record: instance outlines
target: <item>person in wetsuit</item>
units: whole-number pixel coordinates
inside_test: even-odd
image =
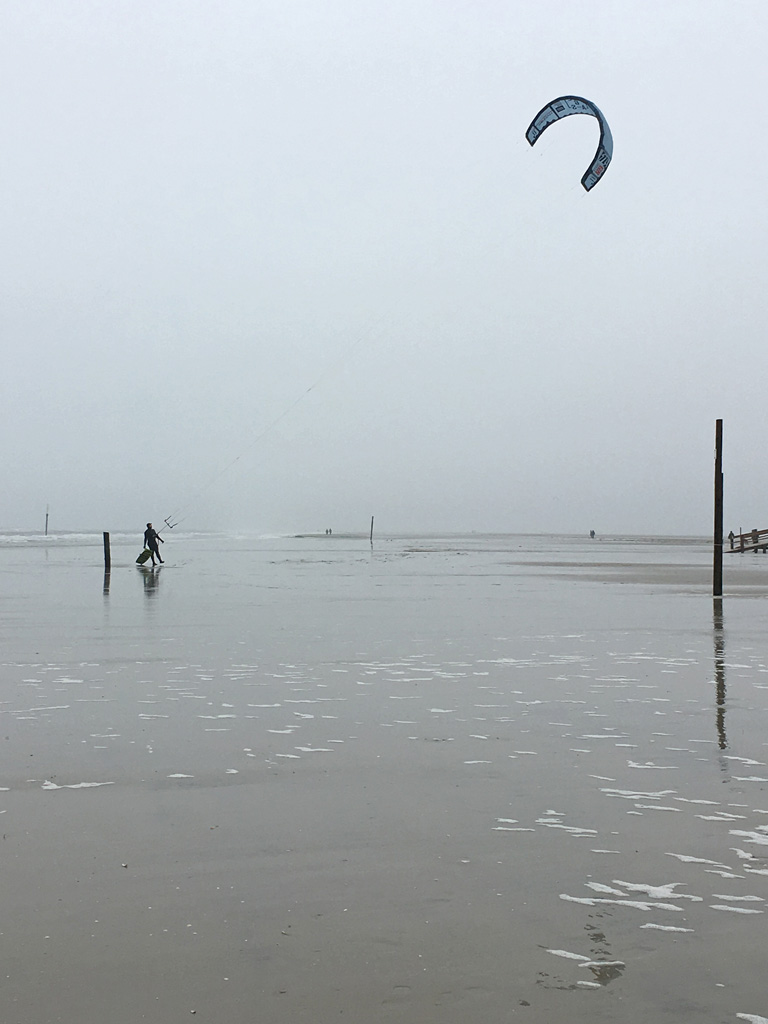
[[[152,565],[155,566],[155,556],[162,565],[163,561],[160,556],[158,546],[158,541],[164,543],[163,539],[159,535],[154,529],[151,522],[147,524],[147,528],[144,534],[144,545],[150,550]]]

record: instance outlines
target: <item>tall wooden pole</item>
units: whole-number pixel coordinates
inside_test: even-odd
[[[723,526],[723,483],[722,460],[722,419],[716,419],[715,457],[714,492],[714,550],[713,573],[713,597],[722,597]]]
[[[47,504],[46,508],[45,521],[45,536],[49,535],[48,534],[49,511],[49,507]]]
[[[105,573],[109,573],[111,570],[110,536],[108,532],[103,532],[104,553],[105,569]]]
[[[374,522],[374,518],[372,515],[371,519],[370,534],[370,539],[371,545],[373,542]]]

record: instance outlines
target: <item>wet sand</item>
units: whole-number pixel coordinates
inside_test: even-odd
[[[0,547],[0,690],[3,1021],[27,1024],[196,1020],[222,1022],[532,1022],[760,1021],[768,1012],[762,971],[768,876],[768,657],[765,622],[768,556],[726,557],[723,606],[710,598],[711,551],[702,544],[475,536],[379,540],[327,537],[264,541],[241,538],[173,537],[159,571],[136,569],[134,545],[113,548],[113,573],[104,583],[98,544]]]

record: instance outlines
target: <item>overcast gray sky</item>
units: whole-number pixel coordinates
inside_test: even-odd
[[[606,0],[598,4],[535,0],[4,0],[0,9],[0,311],[2,335],[0,528],[39,527],[48,502],[56,529],[120,529],[181,511],[185,527],[269,531],[366,529],[372,514],[380,529],[711,533],[714,420],[725,424],[726,527],[768,527],[766,285],[768,135],[765,130],[766,0]],[[529,121],[547,101],[566,92],[586,96],[601,107],[614,133],[614,162],[591,194],[579,185],[597,145],[598,122],[580,115],[552,126],[532,150],[523,137]]]

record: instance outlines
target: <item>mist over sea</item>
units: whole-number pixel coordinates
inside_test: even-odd
[[[480,535],[386,537],[316,532],[296,537],[166,531],[162,567],[137,567],[141,532],[111,534],[112,571],[104,574],[102,534],[0,534],[0,824],[3,882],[4,1020],[88,1024],[195,1019],[232,1022],[383,1022],[550,1021],[677,1024],[684,1019],[763,1021],[768,1015],[762,973],[768,869],[768,646],[766,642],[768,555],[726,555],[722,603],[711,599],[712,544],[703,538]]]

